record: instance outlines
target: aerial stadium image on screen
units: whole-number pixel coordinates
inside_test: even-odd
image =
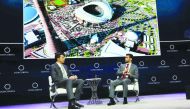
[[[150,56],[161,55],[160,49],[160,45],[157,14],[156,0],[24,0],[23,12],[24,34],[24,59],[32,59],[53,58],[55,52],[64,52],[66,56],[71,58],[90,57],[120,57],[125,56],[126,53],[130,53],[136,56]]]

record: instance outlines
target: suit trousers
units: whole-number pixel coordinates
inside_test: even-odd
[[[109,96],[110,98],[114,98],[115,96],[115,90],[116,86],[121,85],[123,85],[123,97],[127,97],[128,89],[128,84],[132,83],[130,82],[132,81],[128,78],[123,79],[119,78],[113,81],[111,81],[110,86],[109,92]]]
[[[58,87],[60,87],[65,88],[67,92],[67,96],[68,100],[70,100],[74,99],[79,100],[80,99],[80,95],[83,93],[82,89],[83,91],[84,80],[80,79],[73,80],[67,79],[65,80],[64,80],[60,82],[59,81]],[[74,95],[73,91],[73,87],[76,87],[75,96]]]

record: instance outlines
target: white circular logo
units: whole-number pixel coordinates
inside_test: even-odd
[[[10,53],[11,49],[9,47],[5,47],[4,50],[5,53]]]
[[[139,66],[144,66],[144,61],[140,61],[139,64]]]
[[[182,59],[181,62],[181,64],[186,64],[186,60],[184,59]]]
[[[166,65],[166,61],[165,60],[161,60],[160,64],[162,65]]]
[[[152,76],[151,79],[152,82],[156,82],[157,80],[156,76]]]
[[[83,84],[85,85],[83,86],[86,86],[88,85],[88,82],[86,81],[85,80]]]
[[[98,63],[94,63],[94,68],[99,68],[100,64]]]
[[[177,75],[173,75],[172,77],[173,78],[171,79],[176,81],[178,78],[178,76]]]
[[[10,90],[11,88],[11,84],[5,84],[4,87],[5,90]]]
[[[170,49],[173,50],[175,49],[175,46],[174,45],[170,45]]]
[[[70,68],[73,69],[77,68],[76,67],[76,64],[72,63],[71,65],[70,63]]]
[[[32,83],[32,88],[38,88],[38,84],[39,83],[36,82]]]
[[[108,85],[111,83],[111,79],[107,79],[107,81],[106,81]]]
[[[45,66],[45,70],[50,70],[50,64],[46,64]]]
[[[117,62],[117,66],[120,67],[120,65],[123,63],[121,62]]]
[[[25,65],[19,65],[18,68],[19,71],[23,71],[25,69],[24,66]]]

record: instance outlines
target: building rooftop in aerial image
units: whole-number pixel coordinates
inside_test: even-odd
[[[156,4],[156,0],[43,0],[45,1],[33,0],[37,2],[34,2],[29,0],[25,2],[24,12],[31,8],[33,13],[35,8],[39,16],[37,16],[34,12],[32,16],[28,15],[24,19],[30,18],[24,24],[24,54],[25,58],[50,58],[54,57],[52,53],[59,52],[64,52],[68,57],[72,57],[76,58],[81,57],[122,57],[127,53],[131,53],[135,56],[142,56],[161,55],[160,49],[160,45],[157,14]]]

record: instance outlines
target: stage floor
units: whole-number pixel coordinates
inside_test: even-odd
[[[152,95],[140,96],[140,101],[138,102],[133,102],[135,101],[135,97],[129,97],[128,100],[128,104],[124,105],[122,103],[123,99],[122,98],[118,99],[121,101],[116,104],[117,105],[112,106],[108,106],[106,105],[109,101],[109,99],[101,99],[103,102],[103,104],[94,105],[96,104],[91,105],[87,105],[88,100],[81,100],[80,103],[85,105],[85,107],[80,109],[190,109],[190,100],[186,100],[186,96],[185,93],[176,93],[174,94],[170,94]],[[0,109],[50,109],[50,103],[40,103],[36,104],[28,104],[20,105],[4,106],[0,106]],[[67,109],[68,102],[57,102],[55,103],[58,109]]]

